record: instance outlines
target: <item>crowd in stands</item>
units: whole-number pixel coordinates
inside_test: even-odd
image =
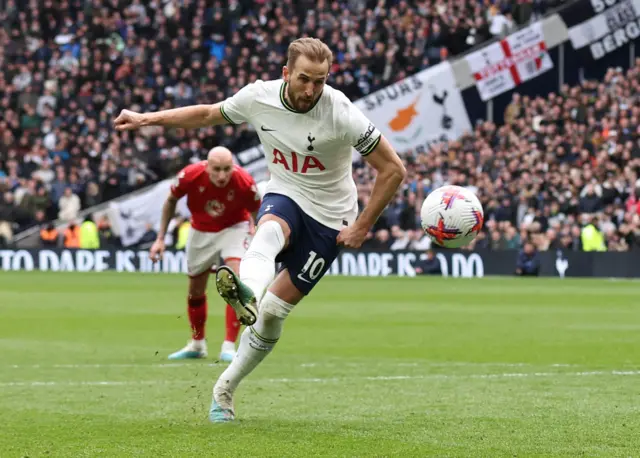
[[[513,13],[522,22],[542,13],[546,3],[525,1],[509,7],[510,2],[488,6],[468,1],[377,1],[351,0],[339,2],[308,0],[257,1],[159,0],[0,0],[0,110],[0,184],[2,219],[15,222],[15,231],[56,218],[71,221],[79,210],[119,196],[175,173],[191,161],[199,160],[210,147],[220,144],[238,152],[256,144],[257,138],[248,126],[203,129],[197,132],[147,130],[137,133],[115,134],[111,122],[123,107],[146,111],[222,100],[256,79],[279,78],[290,40],[301,35],[314,34],[329,43],[336,56],[331,82],[354,100],[495,35],[508,32],[514,25]]]
[[[290,39],[310,34],[326,40],[336,55],[329,83],[356,99],[534,19],[559,3],[542,0],[495,1],[443,0],[278,0],[125,0],[0,0],[0,217],[0,244],[9,242],[14,232],[33,226],[46,228],[49,220],[78,221],[79,211],[172,175],[189,162],[200,160],[211,146],[224,145],[237,152],[256,144],[257,138],[249,126],[223,126],[195,131],[147,129],[134,133],[114,133],[111,122],[123,107],[144,111],[222,100],[252,80],[279,78]],[[624,250],[640,245],[640,196],[638,140],[638,65],[626,75],[612,69],[603,83],[590,82],[533,101],[515,96],[505,115],[507,125],[480,124],[472,135],[419,156],[405,155],[410,177],[402,194],[389,207],[368,240],[370,247],[425,249],[429,244],[418,227],[417,212],[419,204],[429,190],[447,182],[475,187],[484,205],[487,224],[474,245],[493,249],[516,248],[529,239],[541,250],[561,246],[582,250],[582,232],[589,222],[603,235],[606,250]],[[364,204],[372,179],[369,169],[360,166],[353,171]],[[108,221],[100,221],[99,230],[109,235]]]
[[[433,148],[428,154],[406,157],[409,176],[404,195],[391,204],[379,222],[370,242],[374,247],[400,246],[403,239],[411,248],[421,235],[416,215],[418,203],[433,189],[445,184],[456,184],[471,187],[479,196],[485,212],[485,228],[470,247],[493,249],[516,249],[528,241],[539,251],[554,249],[594,251],[626,251],[640,247],[640,58],[628,72],[611,68],[602,81],[586,81],[579,87],[563,87],[559,93],[543,98],[531,99],[514,94],[511,104],[507,108],[503,127],[486,122],[477,126],[472,134],[442,147]],[[363,201],[371,188],[370,170],[362,168],[355,172]]]

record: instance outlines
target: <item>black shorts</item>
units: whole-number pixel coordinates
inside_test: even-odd
[[[325,226],[309,216],[290,198],[280,194],[269,193],[264,196],[257,218],[258,222],[264,214],[271,214],[279,217],[288,223],[291,231],[289,245],[276,257],[276,262],[282,263],[283,268],[287,268],[293,284],[304,294],[308,294],[329,269],[341,250],[337,243],[337,238],[339,231]]]

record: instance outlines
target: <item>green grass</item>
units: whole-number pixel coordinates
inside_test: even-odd
[[[212,426],[207,419],[212,383],[224,368],[215,359],[223,333],[223,305],[211,288],[208,337],[211,356],[207,361],[168,363],[166,356],[184,344],[189,337],[185,309],[186,277],[169,275],[0,272],[0,457],[123,457],[136,456],[289,457],[332,456],[463,457],[562,456],[617,457],[640,456],[640,413],[637,400],[640,389],[640,283],[628,281],[488,278],[475,280],[432,278],[326,278],[290,317],[275,352],[240,386],[236,397],[237,423]]]

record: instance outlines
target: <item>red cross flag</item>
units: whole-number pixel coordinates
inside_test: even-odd
[[[547,51],[542,31],[541,24],[537,22],[502,39],[464,57],[469,65],[480,95],[483,101],[489,100],[537,76],[553,67],[553,63]]]

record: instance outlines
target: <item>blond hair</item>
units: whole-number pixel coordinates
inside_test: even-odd
[[[312,62],[321,63],[328,61],[329,68],[331,67],[333,60],[333,54],[327,45],[319,39],[307,37],[297,39],[290,44],[288,48],[288,53],[287,68],[292,69],[299,56],[303,55]]]

